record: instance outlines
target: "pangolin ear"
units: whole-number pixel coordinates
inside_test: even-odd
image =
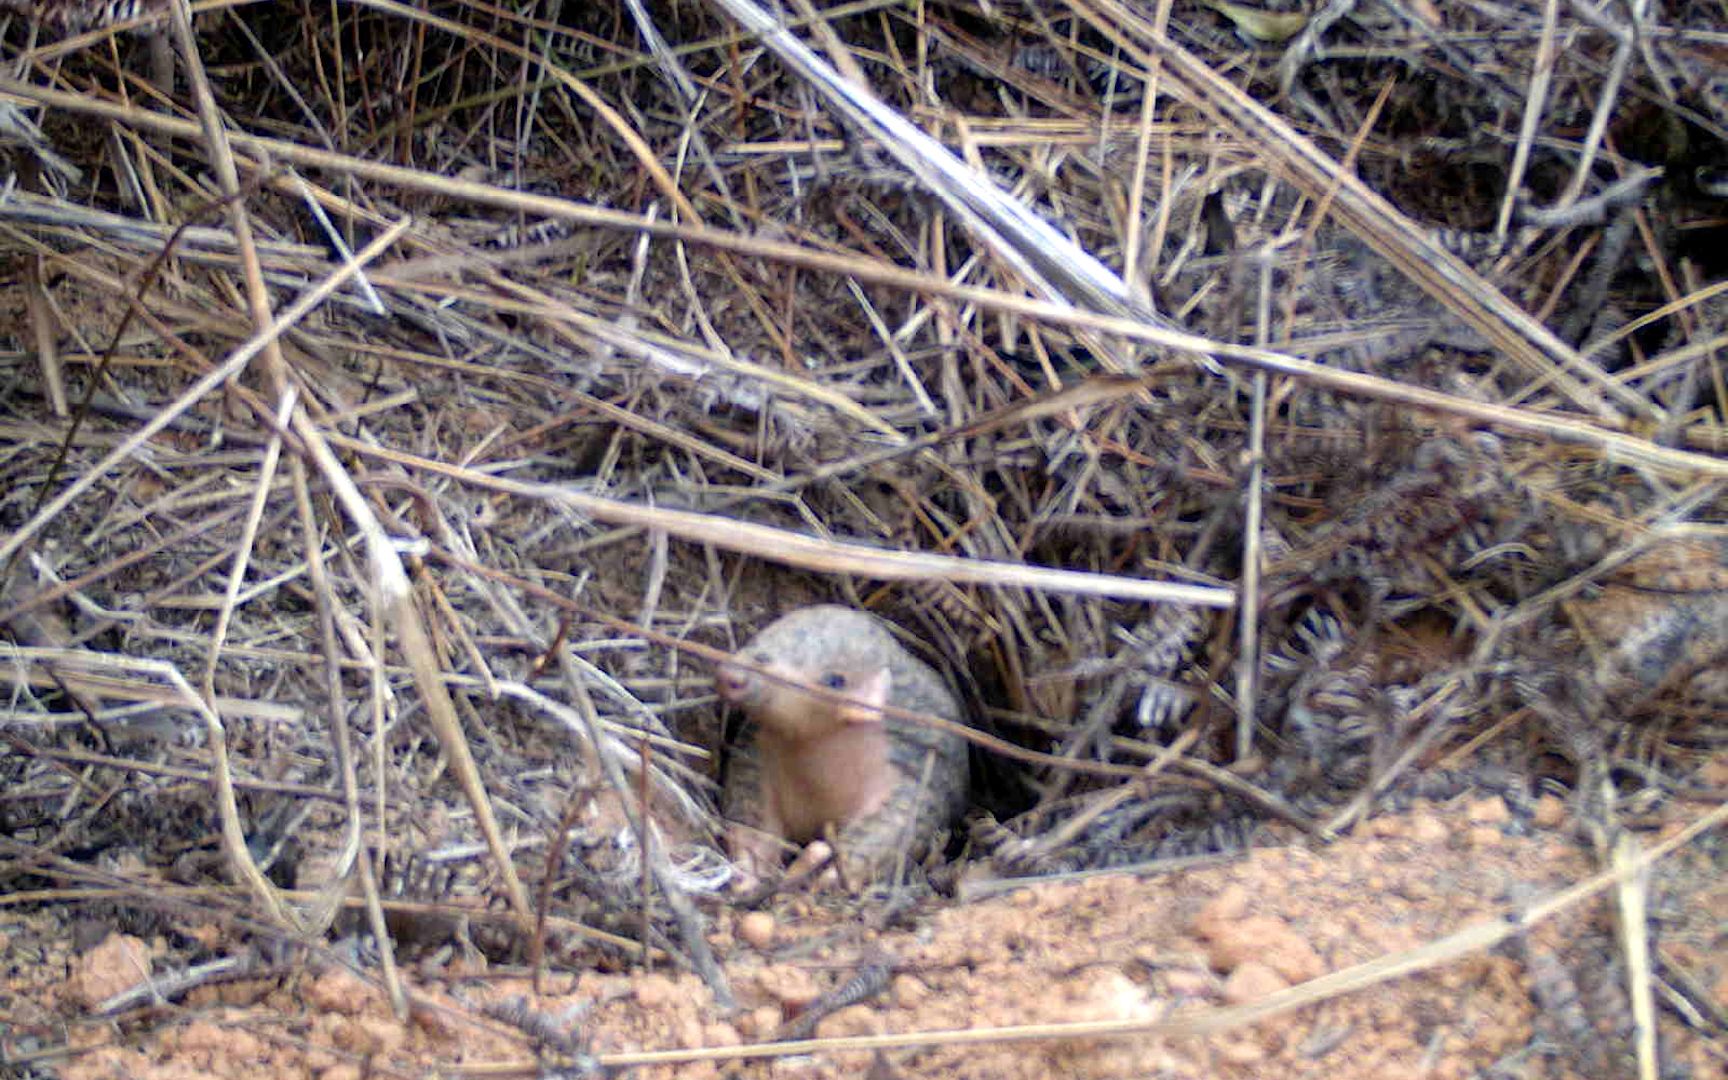
[[[843,704],[839,711],[840,718],[850,724],[882,723],[884,718],[881,708],[887,704],[891,687],[890,669],[883,667],[871,672],[864,672],[849,680],[848,692],[852,700]]]

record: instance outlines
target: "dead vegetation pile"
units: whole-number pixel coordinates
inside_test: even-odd
[[[863,604],[925,637],[998,746],[978,756],[977,813],[954,848],[998,875],[1048,874],[1239,846],[1273,829],[1334,836],[1390,800],[1489,787],[1519,811],[1546,789],[1566,794],[1606,850],[1630,817],[1691,779],[1728,732],[1728,379],[1723,371],[1728,69],[1711,5],[1331,3],[1317,10],[1099,1],[611,4],[197,3],[72,4],[7,2],[0,114],[10,177],[0,207],[8,365],[0,428],[0,621],[11,635],[0,875],[17,903],[63,904],[68,919],[160,928],[211,919],[275,942],[390,920],[401,937],[464,910],[478,946],[590,965],[663,949],[720,985],[701,930],[705,899],[724,886],[711,789],[722,742],[709,665],[784,608],[819,599]],[[363,961],[392,970],[387,935]]]

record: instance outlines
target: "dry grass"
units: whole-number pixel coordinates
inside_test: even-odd
[[[1622,799],[1678,782],[1724,739],[1728,436],[1721,204],[1707,193],[1728,142],[1721,36],[1703,2],[1668,5],[1633,30],[1623,5],[1331,3],[1280,46],[1244,44],[1228,4],[790,2],[780,29],[750,0],[654,5],[651,27],[627,4],[356,3],[146,5],[139,19],[92,29],[12,17],[2,125],[14,178],[0,207],[11,362],[0,432],[1,621],[15,637],[0,881],[128,896],[127,911],[214,912],[265,937],[317,938],[357,878],[376,927],[386,920],[388,865],[487,852],[437,898],[497,897],[533,944],[612,962],[666,949],[720,986],[695,902],[719,882],[710,786],[720,745],[707,664],[784,607],[831,597],[868,606],[923,634],[977,707],[985,761],[972,854],[1008,873],[1064,871],[1246,842],[1269,819],[1336,832],[1419,780],[1566,784],[1612,849]],[[150,83],[143,57],[161,39],[179,56],[172,94]],[[247,894],[176,899],[164,887],[227,880]],[[137,853],[129,873],[101,871],[72,851]]]

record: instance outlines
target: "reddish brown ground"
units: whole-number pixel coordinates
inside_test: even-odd
[[[1549,801],[1534,836],[1515,835],[1497,798],[1424,807],[1371,823],[1330,848],[1267,848],[1237,860],[1144,878],[1113,876],[1028,888],[973,902],[944,901],[916,914],[909,926],[881,932],[837,901],[788,898],[768,918],[719,913],[713,940],[742,1007],[725,1016],[692,975],[559,973],[531,1007],[556,1030],[587,1038],[595,1054],[764,1042],[815,997],[849,979],[864,958],[887,955],[893,966],[886,993],[823,1019],[817,1036],[1156,1017],[1255,999],[1294,981],[1419,946],[1584,879],[1593,862],[1570,837],[1562,805]],[[1499,1062],[1517,1077],[1632,1075],[1625,1042],[1612,1033],[1628,1021],[1610,906],[1594,899],[1537,928],[1530,942],[1491,949],[1425,972],[1209,1037],[1077,1039],[808,1055],[742,1063],[709,1061],[635,1069],[643,1077],[775,1076],[1108,1077],[1473,1077]],[[79,1051],[48,1066],[69,1080],[270,1077],[460,1074],[533,1061],[536,1046],[511,1025],[478,1016],[478,1006],[528,992],[526,979],[497,973],[463,979],[460,967],[410,968],[406,978],[427,1006],[407,1025],[396,1022],[381,991],[342,969],[208,989],[110,1021],[91,1017],[90,1004],[142,980],[162,946],[116,935],[79,953],[34,933],[44,922],[10,920],[4,946],[11,973],[0,999],[16,1033],[35,1031],[37,1049],[67,1041]],[[1721,833],[1706,835],[1662,864],[1652,886],[1662,970],[1689,977],[1719,1013],[1728,1007],[1728,889]],[[1728,1043],[1688,1028],[1658,1000],[1664,1060],[1700,1077],[1724,1075]],[[1642,838],[1646,847],[1709,810],[1698,803],[1672,805]],[[1698,778],[1719,786],[1728,778],[1727,762]],[[1531,1052],[1532,1035],[1539,1032],[1558,1056]]]

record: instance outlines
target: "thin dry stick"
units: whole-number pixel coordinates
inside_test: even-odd
[[[1501,243],[1505,241],[1536,133],[1539,128],[1552,78],[1556,56],[1555,38],[1557,21],[1558,0],[1545,0],[1541,35],[1532,63],[1532,69],[1519,136],[1508,171],[1506,188],[1495,227],[1495,239]]]
[[[237,506],[217,511],[184,528],[150,543],[142,544],[77,576],[20,599],[11,606],[0,611],[0,625],[5,625],[44,606],[65,598],[93,583],[104,579],[167,551],[185,550],[190,542],[225,525],[243,511],[244,507]]]
[[[254,244],[249,215],[240,195],[239,175],[222,121],[192,31],[187,0],[173,0],[170,24],[190,85],[209,159],[222,193],[239,254],[250,312],[255,330],[268,327],[273,318],[271,301]],[[262,354],[266,379],[274,394],[280,399],[288,387],[286,368],[276,337],[267,338]]]
[[[588,84],[559,67],[543,63],[541,57],[523,47],[468,26],[392,0],[350,0],[355,3],[437,28],[454,36],[477,43],[532,64],[537,64],[550,78],[595,112],[629,149],[636,162],[686,222],[699,222],[704,219],[667,170],[658,156],[629,122]],[[729,257],[722,255],[719,264],[764,331],[788,359],[794,353],[790,342],[749,282]]]
[[[225,725],[209,703],[185,679],[176,667],[166,662],[75,650],[7,647],[3,653],[23,661],[37,661],[69,669],[96,672],[115,670],[155,677],[169,686],[163,704],[188,710],[203,721],[212,763],[211,776],[224,853],[236,878],[255,899],[266,917],[278,926],[302,935],[304,926],[292,908],[283,902],[277,889],[264,876],[250,852],[234,794],[234,781],[227,747]]]
[[[688,954],[688,961],[721,1006],[730,1009],[736,1004],[724,972],[716,960],[706,936],[706,925],[674,873],[666,852],[658,846],[643,845],[640,853],[645,865],[660,887],[661,893],[676,922]],[[631,790],[617,760],[603,752],[598,714],[588,690],[587,681],[575,663],[572,650],[567,645],[557,650],[556,657],[566,684],[570,690],[602,775],[619,798],[619,805],[631,827],[640,836],[646,837],[648,826],[646,801],[641,807],[634,805]],[[645,930],[640,948],[645,956],[649,946]]]
[[[639,932],[641,948],[640,962],[645,972],[651,972],[653,967],[650,945],[652,929],[652,893],[654,862],[659,856],[654,847],[654,831],[651,818],[651,799],[652,755],[650,743],[643,739],[638,745],[637,810],[635,825],[641,858],[639,889]]]
[[[783,477],[751,465],[752,475],[761,474],[762,483],[750,489],[713,499],[710,512],[729,510],[770,493],[791,492],[825,480],[841,477],[912,455],[920,455],[942,444],[976,437],[1007,427],[1049,418],[1074,430],[1085,430],[1079,418],[1081,409],[1143,394],[1149,381],[1113,375],[1089,378],[1061,389],[1025,398],[973,418],[960,426],[941,429],[814,467],[808,471]],[[647,526],[623,526],[580,546],[583,552],[637,536]],[[542,379],[526,380],[549,393],[569,393]],[[627,425],[653,434],[646,424],[634,423]],[[502,378],[500,374],[488,372],[489,377]]]
[[[363,535],[381,616],[378,626],[387,624],[393,628],[441,747],[473,811],[478,827],[500,874],[513,909],[526,921],[532,916],[532,902],[514,866],[448,691],[441,678],[437,656],[414,602],[413,590],[396,549],[362,493],[330,449],[321,432],[302,409],[294,413],[294,429],[306,443],[306,451],[340,505]]]
[[[1440,716],[1435,716],[1400,754],[1398,758],[1321,827],[1318,834],[1322,840],[1331,841],[1361,818],[1372,806],[1374,800],[1387,789],[1428,750],[1444,729]],[[1413,725],[1442,707],[1460,689],[1460,681],[1453,679],[1448,681],[1411,711],[1405,725]]]
[[[1250,426],[1249,464],[1245,495],[1244,544],[1239,625],[1239,651],[1236,687],[1237,699],[1236,754],[1239,761],[1247,758],[1252,751],[1255,711],[1257,700],[1259,653],[1259,595],[1261,575],[1262,531],[1267,375],[1257,371],[1253,377]]]
[[[1160,748],[1156,756],[1142,766],[1139,780],[1118,784],[1113,788],[1099,793],[1085,808],[1037,838],[1023,841],[1015,847],[1016,860],[1036,861],[1074,840],[1094,822],[1119,806],[1144,796],[1146,782],[1160,774],[1176,759],[1185,754],[1206,728],[1201,724],[1190,724],[1170,745]]]
[[[1637,416],[1659,420],[1661,411],[1646,399],[1617,384],[1457,258],[1361,180],[1340,170],[1338,163],[1276,115],[1216,73],[1200,59],[1159,32],[1143,16],[1116,0],[1069,0],[1073,8],[1117,40],[1122,50],[1146,68],[1161,59],[1165,71],[1189,88],[1194,103],[1278,165],[1311,197],[1318,198],[1336,184],[1335,214],[1339,221],[1426,291],[1508,355],[1557,387],[1576,405],[1609,421],[1618,417],[1602,400],[1604,394]],[[1120,40],[1121,30],[1133,34],[1140,44]]]
[[[1268,376],[1262,371],[1253,375],[1245,504],[1241,601],[1238,611],[1239,649],[1236,686],[1237,706],[1235,753],[1238,761],[1246,760],[1252,751],[1254,724],[1259,682],[1259,596],[1261,576],[1264,467]],[[1270,315],[1272,260],[1266,252],[1259,260],[1256,342],[1264,347],[1271,334]]]
[[[1202,778],[1215,786],[1238,796],[1281,818],[1309,835],[1320,835],[1320,826],[1305,814],[1282,797],[1255,785],[1225,768],[1194,758],[1183,756],[1172,761],[1173,768]]]
[[[540,586],[495,569],[466,561],[449,551],[435,548],[430,554],[451,565],[481,577],[506,582],[541,601],[571,611],[605,626],[715,663],[742,667],[775,682],[796,687],[803,692],[830,700],[845,700],[845,696],[825,687],[799,682],[755,663],[746,656],[731,653],[696,642],[678,639],[595,609]],[[978,746],[1011,759],[1103,777],[1135,779],[1141,775],[1139,768],[1063,757],[1031,751],[971,727],[930,714],[916,712],[891,705],[881,705],[878,710],[890,717],[952,733]],[[1233,776],[1225,784],[1235,783],[1232,789],[1254,799],[1253,788]],[[1300,825],[1306,822],[1299,814],[1291,818]],[[1273,806],[1274,812],[1286,812]]]
[[[386,899],[379,902],[380,909],[389,914],[421,917],[457,915],[475,924],[500,926],[531,933],[534,924],[511,912],[501,910],[468,908],[446,903],[431,903]],[[641,944],[628,938],[589,926],[568,918],[546,914],[543,925],[547,931],[569,938],[578,938],[616,950],[621,956],[634,957],[641,954]],[[318,900],[318,894],[308,891],[285,891],[284,895],[299,902],[310,903]],[[360,898],[346,898],[342,905],[348,909],[364,908],[367,902]]]
[[[280,456],[282,442],[280,434],[298,401],[297,389],[289,386],[279,402],[275,423],[275,430],[264,449],[253,494],[234,549],[234,558],[225,586],[215,625],[210,632],[205,663],[200,678],[200,686],[209,702],[215,699],[215,676],[244,581],[261,520],[264,515]]]
[[[1647,327],[1672,317],[1685,310],[1701,307],[1706,302],[1728,291],[1728,277],[1720,281],[1707,285],[1636,318],[1600,338],[1585,345],[1582,350],[1585,355],[1592,355],[1606,351],[1615,344],[1630,337]],[[1624,372],[1617,377],[1624,378]]]
[[[1159,69],[1155,64],[1145,75],[1135,148],[1134,166],[1128,189],[1128,199],[1122,243],[1123,277],[1134,289],[1142,279],[1138,271],[1143,230],[1142,219],[1152,131],[1159,94]],[[1157,211],[1157,224],[1150,247],[1151,257],[1154,261],[1161,249],[1172,201],[1169,197],[1168,180],[1165,176]],[[1171,0],[1160,0],[1153,16],[1153,24],[1162,33],[1167,27]],[[1171,159],[1167,142],[1164,157],[1166,164]],[[1106,148],[1100,145],[1099,152],[1101,159]],[[1145,280],[1152,278],[1149,269]]]
[[[934,580],[1026,588],[1223,608],[1235,603],[1234,591],[1228,589],[923,553],[879,549],[818,538],[720,516],[641,505],[585,494],[560,486],[517,481],[378,446],[330,432],[328,442],[349,451],[455,479],[473,486],[545,501],[609,523],[663,529],[668,535],[784,564],[829,573],[843,573],[888,580]]]
[[[643,216],[500,188],[318,150],[283,140],[231,133],[231,141],[295,163],[485,205],[592,226],[659,235],[931,295],[1000,312],[1040,319],[1055,325],[1086,329],[1258,369],[1293,375],[1310,384],[1343,393],[1461,417],[1508,430],[1594,447],[1614,461],[1643,464],[1669,471],[1728,476],[1728,461],[1673,448],[1566,416],[1481,402],[1371,375],[1338,370],[1279,353],[1220,342],[1131,319],[1104,315],[989,289],[957,285],[939,277],[880,262],[722,230],[651,221]],[[1550,342],[1569,354],[1573,351],[1442,250],[1406,220],[1396,217],[1394,231],[1410,229],[1409,248],[1380,252],[1401,265],[1413,258],[1441,260],[1442,271],[1422,271],[1420,283],[1448,306],[1470,306],[1471,315],[1457,312],[1512,355],[1535,359],[1545,375],[1557,375],[1539,355],[1537,345]],[[195,124],[0,77],[0,92],[68,111],[97,116],[178,137],[196,136]],[[1372,230],[1390,211],[1355,182],[1340,186],[1339,211],[1360,229]],[[1707,425],[1685,429],[1688,442],[1713,449],[1728,449],[1728,437]],[[1447,283],[1462,274],[1469,295],[1452,296]],[[1334,181],[1324,172],[1314,185],[1318,192]],[[1371,244],[1383,239],[1377,234],[1363,236]],[[1502,317],[1515,327],[1511,333],[1497,319]],[[1187,71],[1200,62],[1190,57]]]
[[[1724,486],[1719,482],[1701,482],[1678,494],[1656,514],[1649,515],[1653,520],[1619,547],[1605,555],[1590,567],[1520,602],[1497,618],[1474,650],[1474,663],[1487,663],[1505,634],[1529,622],[1558,602],[1576,593],[1656,544],[1673,537],[1673,529],[1683,523],[1685,518],[1717,496]]]
[[[517,911],[526,917],[532,908],[506,849],[447,692],[439,679],[430,643],[412,605],[412,595],[399,559],[357,488],[322,441],[320,434],[301,409],[293,413],[293,427],[367,541],[384,604],[398,631],[399,640],[455,774],[462,785]],[[175,418],[244,367],[256,355],[400,238],[410,223],[406,218],[383,231],[354,258],[291,304],[269,327],[243,344],[222,364],[217,366],[49,503],[0,545],[0,561],[4,561],[101,477],[157,434]],[[285,925],[296,925],[293,915],[267,892],[273,915],[280,913]],[[230,791],[227,802],[232,803],[225,758],[217,769],[219,791]],[[220,735],[220,721],[212,711],[213,738]]]
[[[1626,6],[1634,29],[1616,28],[1619,42],[1602,86],[1573,176],[1559,202],[1562,208],[1578,201],[1591,177],[1609,120],[1614,114],[1621,87],[1628,69],[1634,41],[1639,35],[1636,28],[1646,9],[1647,0],[1636,0]]]
[[[207,785],[211,779],[209,772],[203,769],[161,764],[79,750],[63,749],[48,749],[32,745],[16,745],[12,748],[19,753],[47,760],[94,766],[149,776],[162,776]],[[236,777],[233,781],[236,788],[304,799],[312,799],[340,803],[345,799],[341,792],[310,785]],[[219,704],[224,712],[233,699],[223,699]],[[369,800],[369,796],[361,795],[362,800]]]
[[[217,387],[244,369],[268,344],[311,312],[355,274],[361,264],[375,258],[403,235],[409,223],[406,219],[386,230],[363,250],[354,264],[340,267],[285,308],[277,319],[238,347],[223,363],[211,369],[97,463],[46,504],[0,544],[0,562],[4,562],[107,473],[126,460]]]
[[[296,455],[289,460],[294,498],[305,553],[307,574],[313,592],[324,680],[324,694],[345,813],[345,854],[352,851],[362,888],[362,898],[393,1010],[400,1020],[406,1020],[407,997],[396,962],[395,945],[388,932],[374,863],[364,839],[364,820],[353,742],[349,729],[346,697],[343,693],[339,661],[341,654],[335,623],[336,595],[326,570],[320,531],[312,500],[304,459]],[[346,889],[347,873],[339,873],[326,887],[317,903],[328,906],[319,914],[332,921]],[[345,870],[350,864],[345,857],[340,864]],[[380,784],[380,814],[384,786]],[[380,743],[383,729],[375,728]]]
[[[1117,314],[1139,313],[1152,319],[1151,311],[1140,308],[1118,276],[1021,203],[1012,198],[866,89],[842,77],[753,0],[710,0],[753,33],[851,125],[873,139],[906,168],[957,217],[990,243],[994,253],[1045,296]]]
[[[562,873],[564,855],[570,850],[570,835],[587,803],[592,799],[593,790],[585,785],[567,791],[565,806],[551,837],[544,860],[541,879],[536,896],[534,924],[529,942],[529,963],[532,987],[536,994],[545,994],[545,970],[546,920],[551,910],[553,890]],[[646,951],[645,937],[641,948]]]
[[[1661,1072],[1657,1049],[1657,1027],[1653,1001],[1647,900],[1648,872],[1629,870],[1637,855],[1637,839],[1629,832],[1621,831],[1612,850],[1612,865],[1621,875],[1616,890],[1618,927],[1627,967],[1628,993],[1631,1002],[1636,1034],[1634,1043],[1640,1080],[1656,1080]]]
[[[38,257],[25,256],[21,287],[36,353],[36,358],[47,393],[51,414],[57,418],[67,417],[70,412],[55,332],[57,323],[42,282],[43,260]]]

